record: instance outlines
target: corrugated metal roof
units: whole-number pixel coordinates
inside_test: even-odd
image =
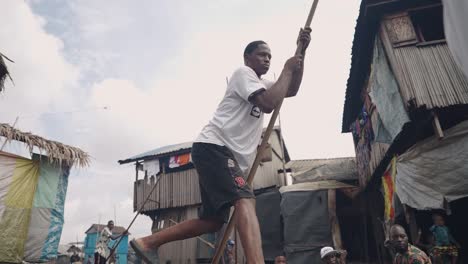
[[[185,142],[183,143],[169,145],[162,147],[140,154],[134,156],[126,159],[124,160],[118,160],[119,164],[123,164],[132,162],[149,158],[154,158],[171,154],[174,154],[183,151],[190,150],[192,146],[193,142]]]
[[[355,159],[354,157],[346,157],[344,158],[321,159],[299,160],[294,160],[287,163],[286,168],[291,170],[294,183],[319,181],[328,180],[358,180]]]

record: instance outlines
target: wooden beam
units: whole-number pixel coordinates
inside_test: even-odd
[[[415,211],[416,210],[406,205],[404,205],[404,211],[406,220],[410,230],[409,231],[411,239],[412,244],[413,242],[414,244],[417,239],[418,235],[418,226],[416,220]]]
[[[331,227],[332,238],[335,249],[343,249],[341,234],[339,223],[336,213],[336,189],[329,189],[328,192],[328,210],[330,227]]]
[[[139,173],[138,172],[140,163],[138,162],[136,162],[136,167],[135,165],[136,171],[136,176],[135,181],[138,181],[138,177]]]
[[[435,132],[436,135],[438,136],[439,140],[443,138],[444,136],[443,130],[441,125],[440,122],[439,118],[436,112],[434,111],[432,112],[433,118],[433,125]]]

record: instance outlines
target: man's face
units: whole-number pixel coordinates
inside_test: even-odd
[[[405,253],[408,249],[408,238],[406,234],[405,230],[400,227],[396,227],[391,230],[391,232],[390,236],[391,242],[397,252],[401,253]]]
[[[108,225],[108,227],[111,231],[114,227],[114,223],[113,222],[109,222]]]
[[[275,259],[275,264],[286,264],[287,262],[286,263],[286,258],[283,256],[277,256]]]
[[[271,54],[270,48],[265,44],[261,44],[250,54],[246,54],[245,57],[245,61],[246,65],[252,68],[256,73],[259,76],[266,74],[268,71],[270,66]]]

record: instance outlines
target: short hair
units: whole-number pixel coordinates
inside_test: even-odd
[[[245,47],[244,52],[244,56],[252,53],[258,46],[264,44],[268,44],[265,41],[261,40],[256,40],[258,41],[253,41],[251,42]]]
[[[402,229],[406,234],[406,231],[404,227],[398,224],[395,224],[391,226],[389,232],[390,230],[390,233],[394,230],[398,228]]]
[[[113,220],[109,220],[108,223],[108,225],[112,223],[113,225],[114,223],[114,221]]]

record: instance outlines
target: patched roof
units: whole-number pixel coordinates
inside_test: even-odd
[[[300,160],[294,160],[287,163],[286,168],[291,170],[294,183],[311,182],[329,180],[343,181],[356,180],[358,179],[355,158],[351,157],[346,157],[344,158],[318,159]]]
[[[280,193],[290,192],[307,191],[327,190],[328,189],[340,189],[345,188],[349,189],[350,188],[354,189],[358,187],[353,185],[352,185],[333,180],[325,180],[327,181],[307,182],[301,183],[285,186],[284,186],[279,189]]]

